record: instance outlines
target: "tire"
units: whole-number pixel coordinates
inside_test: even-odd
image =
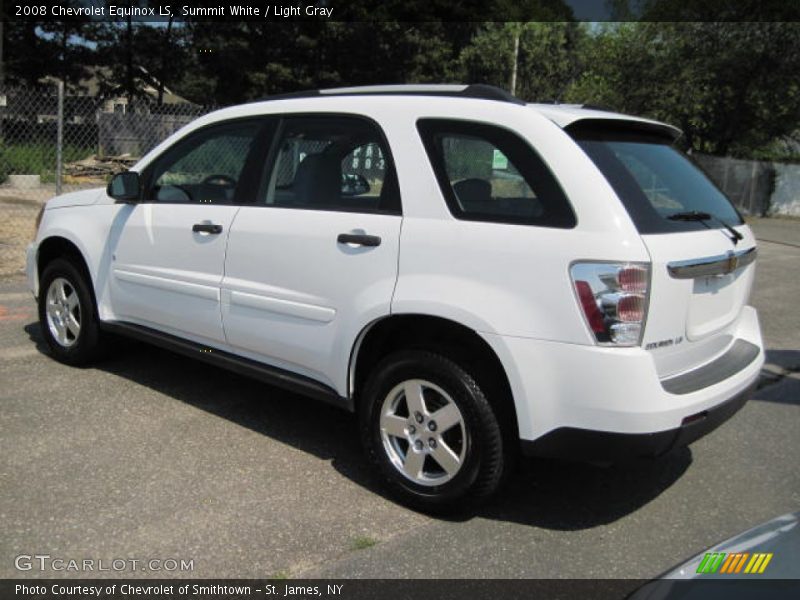
[[[500,485],[504,472],[504,440],[498,419],[477,382],[459,365],[442,355],[425,351],[409,350],[392,354],[381,361],[369,377],[364,387],[359,406],[360,434],[368,458],[395,497],[411,508],[430,513],[450,512],[473,507],[491,496]]]
[[[54,358],[59,361],[74,366],[86,365],[95,360],[101,351],[102,338],[97,317],[97,313],[92,293],[86,275],[69,260],[58,258],[49,263],[42,274],[38,304],[39,321],[43,336]]]

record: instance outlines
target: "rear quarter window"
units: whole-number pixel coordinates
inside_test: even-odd
[[[483,123],[442,119],[420,119],[417,125],[430,161],[450,211],[458,219],[563,228],[573,228],[576,223],[575,215],[564,193],[554,176],[533,149],[520,136],[503,128]]]

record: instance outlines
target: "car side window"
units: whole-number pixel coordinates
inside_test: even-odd
[[[531,147],[515,133],[493,125],[473,122],[438,119],[421,119],[417,124],[438,181],[452,214],[458,219],[535,225],[562,228],[573,228],[577,221],[567,199],[552,173]]]
[[[400,213],[400,201],[396,175],[385,143],[377,125],[365,119],[354,117],[326,116],[290,117],[284,120],[272,167],[268,175],[262,202],[266,206],[342,211]]]
[[[199,132],[180,142],[157,162],[150,178],[151,184],[147,192],[147,199],[158,202],[177,203],[229,204],[234,202],[237,186],[242,176],[247,159],[259,130],[258,123],[241,121],[214,126]]]

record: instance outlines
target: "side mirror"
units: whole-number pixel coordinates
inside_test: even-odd
[[[138,202],[140,197],[141,185],[139,173],[132,171],[126,171],[115,175],[108,184],[107,189],[107,195],[121,202],[132,203]]]
[[[371,188],[370,184],[365,177],[359,174],[346,174],[342,173],[342,182],[341,193],[345,196],[353,196],[365,194],[369,192]]]

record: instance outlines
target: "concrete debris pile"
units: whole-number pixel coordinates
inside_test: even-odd
[[[99,156],[95,155],[88,158],[65,164],[65,176],[77,179],[102,179],[106,180],[115,174],[127,170],[136,163],[139,159],[138,157],[132,157],[129,153],[115,156]]]

